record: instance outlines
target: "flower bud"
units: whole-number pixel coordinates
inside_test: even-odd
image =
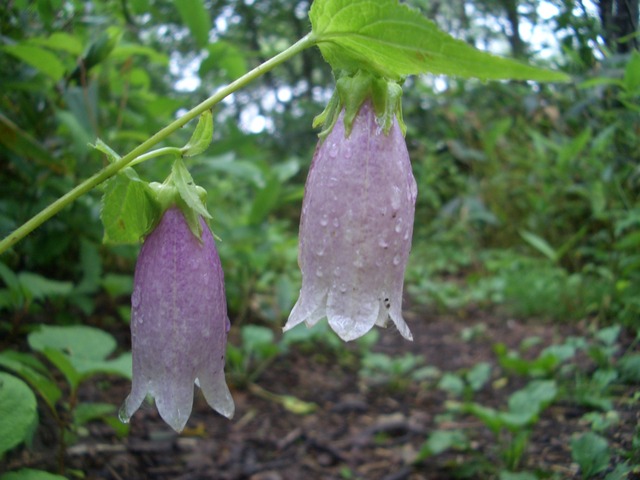
[[[131,324],[133,364],[132,390],[121,410],[121,419],[127,421],[139,407],[147,394],[154,397],[160,416],[178,433],[184,428],[192,409],[195,382],[199,385],[209,406],[230,419],[234,412],[234,403],[225,381],[224,370],[226,341],[229,328],[225,296],[223,273],[212,233],[201,217],[202,235],[200,240],[191,231],[182,212],[176,206],[165,211],[159,224],[144,242],[135,269]]]
[[[363,335],[375,325],[385,326],[390,318],[404,337],[411,340],[412,336],[401,314],[404,273],[411,245],[417,188],[404,138],[396,119],[386,135],[378,123],[370,100],[363,103],[354,120],[350,134],[345,136],[344,110],[340,115],[332,130],[316,149],[305,188],[299,235],[299,262],[302,273],[302,290],[285,327],[285,331],[304,321],[310,327],[326,316],[331,327],[343,340],[350,341]]]

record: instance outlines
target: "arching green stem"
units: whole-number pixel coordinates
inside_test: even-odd
[[[226,97],[245,86],[254,80],[302,51],[316,44],[316,38],[311,32],[285,50],[255,68],[225,87],[219,90],[204,101],[162,129],[117,161],[108,165],[101,170],[49,205],[18,228],[0,242],[0,255],[74,201],[117,173],[124,168],[135,162],[152,147],[165,139],[174,132],[205,111],[210,109]]]

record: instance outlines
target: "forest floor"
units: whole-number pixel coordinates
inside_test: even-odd
[[[336,349],[322,343],[294,346],[285,354],[278,356],[251,386],[230,385],[236,405],[236,417],[230,421],[211,411],[198,391],[192,416],[183,434],[177,435],[160,419],[153,405],[145,405],[131,419],[129,436],[118,438],[111,427],[101,422],[90,423],[78,442],[68,448],[65,463],[69,471],[83,471],[86,479],[130,480],[147,479],[281,480],[346,479],[396,480],[407,479],[448,480],[463,472],[463,465],[482,467],[467,478],[496,478],[503,462],[494,435],[478,418],[469,415],[443,416],[452,397],[430,380],[414,381],[409,376],[387,383],[360,374],[360,355],[357,344],[347,344]],[[374,350],[396,358],[410,352],[423,357],[425,365],[435,366],[442,372],[459,372],[483,361],[494,366],[490,380],[472,398],[486,407],[505,409],[509,395],[526,384],[526,379],[506,375],[498,368],[494,346],[499,341],[516,350],[524,339],[538,336],[542,341],[532,351],[583,334],[589,329],[587,322],[563,324],[518,320],[497,312],[468,310],[454,316],[406,311],[405,317],[414,335],[414,342],[404,341],[393,327],[382,330]],[[560,397],[546,409],[532,429],[519,469],[546,473],[546,478],[582,478],[571,456],[571,437],[591,428],[581,417],[590,410]],[[608,435],[613,454],[608,472],[621,460],[615,452],[630,451],[640,415],[638,401],[630,401],[638,386],[619,386],[613,404],[621,419]],[[435,429],[466,431],[471,442],[465,450],[450,450],[415,462],[424,442]],[[120,404],[129,392],[130,382],[111,378],[85,386],[80,392],[81,400]],[[41,438],[38,447],[11,454],[11,468],[25,466],[55,471],[54,447]],[[312,413],[295,414],[264,392],[292,396],[318,406]],[[631,344],[630,336],[624,332],[619,339],[622,348]],[[465,335],[476,325],[485,325],[475,335]],[[583,368],[589,370],[595,367],[585,360]],[[604,478],[605,471],[591,478]]]

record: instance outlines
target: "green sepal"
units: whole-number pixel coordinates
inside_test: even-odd
[[[127,167],[107,181],[101,203],[101,210],[100,215],[104,229],[103,243],[124,244],[136,243],[153,229],[159,220],[162,211],[159,206],[153,191],[147,182],[141,180],[133,168]]]
[[[319,135],[323,140],[333,128],[341,111],[345,109],[344,120],[346,135],[350,134],[354,120],[362,104],[368,99],[372,101],[378,124],[387,135],[396,117],[403,135],[406,133],[406,127],[402,115],[402,87],[396,82],[377,76],[365,71],[359,70],[353,75],[344,74],[336,81],[336,89],[324,111],[313,120],[313,127],[324,126]]]
[[[173,206],[178,207],[182,212],[193,235],[200,240],[202,233],[202,226],[199,220],[201,216],[208,220],[212,218],[206,207],[206,190],[195,184],[182,159],[175,159],[172,169],[172,172],[162,184],[155,182],[151,183],[150,187],[153,191],[162,213]]]
[[[211,110],[207,110],[200,115],[200,116],[196,127],[190,139],[186,145],[180,149],[181,155],[184,157],[193,157],[205,151],[209,146],[212,140],[214,128]]]

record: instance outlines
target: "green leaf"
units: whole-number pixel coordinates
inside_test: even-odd
[[[205,151],[209,146],[212,140],[213,134],[213,120],[211,110],[207,110],[201,114],[199,118],[198,123],[189,141],[181,150],[183,157],[191,157],[199,154]]]
[[[37,421],[37,404],[35,396],[30,388],[21,380],[4,372],[0,372],[0,455],[26,440],[30,435]]]
[[[418,12],[394,0],[315,0],[312,5],[309,16],[312,24],[312,29],[324,57],[336,71],[343,70],[353,74],[358,68],[395,80],[410,74],[431,73],[480,78],[485,80],[498,79],[510,79],[548,81],[565,81],[569,78],[563,73],[543,70],[508,59],[494,56],[478,50],[438,29],[436,25]]]
[[[98,137],[95,144],[90,144],[90,146],[99,151],[105,154],[110,163],[114,163],[121,159],[120,155],[116,152],[109,146],[103,141]]]
[[[451,448],[462,450],[468,448],[468,440],[464,432],[460,430],[435,430],[430,435],[428,439],[424,442],[416,459],[417,461],[421,461],[431,456],[439,454]]]
[[[617,365],[617,369],[620,373],[620,377],[623,382],[640,384],[640,354],[628,354],[619,359]]]
[[[14,45],[6,45],[0,48],[4,51],[26,63],[40,71],[55,81],[60,80],[63,76],[65,71],[65,67],[59,59],[57,55],[45,49],[34,45],[20,44]]]
[[[17,471],[11,472],[6,473],[0,476],[0,480],[67,480],[67,478],[59,475],[49,473],[45,471],[25,468]]]
[[[501,412],[489,407],[486,407],[478,403],[468,403],[463,405],[463,411],[475,416],[485,424],[493,433],[497,434],[505,423],[501,417]]]
[[[637,50],[633,51],[633,52],[625,69],[624,78],[624,86],[628,93],[632,95],[639,93],[640,87],[640,54]]]
[[[479,391],[487,383],[491,376],[491,365],[487,362],[481,362],[476,364],[465,374],[465,378],[469,385],[473,391]]]
[[[62,394],[55,381],[51,379],[45,366],[35,358],[28,354],[6,350],[0,353],[0,366],[13,371],[24,379],[41,396],[52,411],[55,411],[55,406]]]
[[[198,214],[206,218],[212,218],[207,210],[205,205],[200,197],[197,187],[194,182],[182,159],[177,159],[174,163],[172,169],[172,174],[175,185],[182,199],[186,204],[187,206]]]
[[[69,357],[59,350],[50,347],[46,347],[40,352],[63,374],[73,391],[77,389],[81,380],[81,375],[73,365],[70,360]]]
[[[553,401],[557,394],[557,386],[554,380],[537,380],[529,383],[527,386],[511,395],[508,402],[510,412],[515,413],[522,413],[531,414],[532,417],[539,414],[541,410]]]
[[[107,416],[111,416],[117,410],[114,404],[81,402],[78,405],[74,411],[74,423],[77,427],[83,425],[90,421],[101,419]]]
[[[71,293],[74,285],[70,282],[59,281],[46,278],[40,275],[30,272],[20,272],[18,276],[23,292],[28,299],[39,300],[57,296],[65,296]]]
[[[71,385],[76,387],[82,379],[96,373],[109,373],[131,378],[131,357],[129,353],[124,354],[113,360],[106,359],[116,349],[116,341],[110,334],[99,329],[86,326],[43,326],[28,336],[28,342],[33,350],[41,352],[64,373]]]
[[[28,39],[28,43],[38,46],[45,47],[51,49],[63,51],[71,54],[77,56],[81,54],[83,50],[82,42],[76,36],[62,32],[56,32],[47,37],[36,37]]]
[[[592,432],[588,432],[578,437],[573,437],[571,441],[572,458],[580,467],[583,477],[587,479],[606,469],[609,465],[610,455],[608,443],[606,439]]]
[[[282,188],[282,184],[276,176],[272,175],[265,186],[257,192],[251,206],[251,210],[249,214],[249,223],[253,225],[260,224],[273,209],[277,206]]]
[[[137,44],[118,44],[111,54],[111,58],[118,60],[126,60],[133,56],[138,55],[146,57],[150,61],[162,66],[165,66],[169,64],[169,59],[167,55],[160,52],[151,47]]]
[[[209,34],[212,27],[211,18],[208,11],[206,9],[202,0],[174,0],[174,4],[178,11],[184,24],[186,24],[194,38],[198,47],[203,48],[208,44]]]
[[[501,471],[499,475],[499,480],[537,480],[538,478],[536,475],[530,472],[519,472]]]
[[[93,327],[83,326],[51,326],[43,325],[37,330],[28,335],[28,342],[31,348],[37,351],[42,351],[47,347],[66,352],[69,356],[99,360],[105,359],[108,355],[112,353],[116,347],[116,340],[108,333]]]
[[[533,233],[526,231],[520,231],[519,233],[526,242],[540,253],[541,253],[553,262],[556,262],[558,256],[556,251],[546,240]]]
[[[449,372],[446,372],[441,378],[438,384],[438,388],[445,391],[454,396],[460,396],[464,391],[464,382],[459,376]]]
[[[108,182],[102,199],[101,218],[104,228],[103,242],[116,244],[137,243],[150,230],[159,218],[160,214],[159,208],[153,193],[148,184],[140,179],[132,168],[125,168],[122,172],[112,178]]]
[[[244,74],[247,70],[247,64],[246,59],[242,51],[229,42],[221,40],[207,46],[208,56],[202,62],[199,69],[199,76],[204,77],[209,71],[222,71],[226,80],[232,81]]]

